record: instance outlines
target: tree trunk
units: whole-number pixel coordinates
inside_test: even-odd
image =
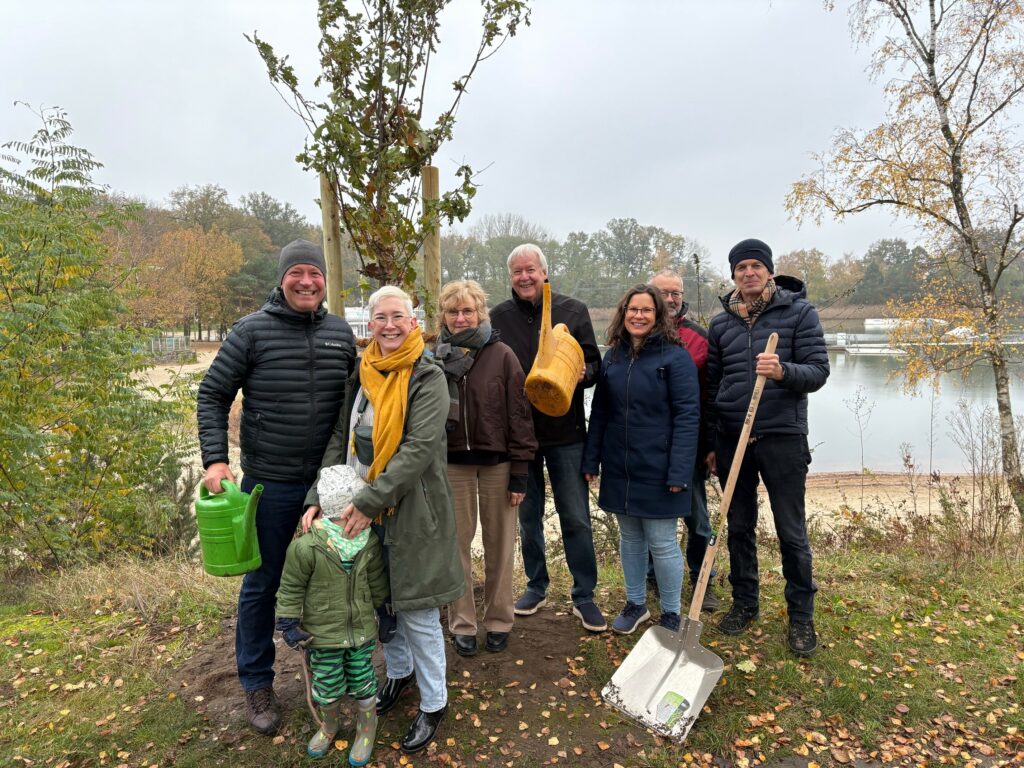
[[[1024,519],[1024,482],[1020,462],[1019,445],[1013,415],[1010,393],[1010,382],[1005,359],[1004,348],[1001,343],[997,343],[990,352],[990,358],[994,374],[998,417],[999,417],[1003,473],[1012,497],[1020,515]]]

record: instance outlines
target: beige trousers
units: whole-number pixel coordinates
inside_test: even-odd
[[[466,593],[448,606],[449,629],[454,634],[475,636],[477,632],[476,608],[474,598],[471,546],[476,533],[478,518],[481,526],[485,568],[483,623],[485,630],[491,632],[510,632],[514,616],[513,575],[514,551],[517,529],[517,516],[507,497],[510,462],[492,466],[448,464],[448,477],[452,488],[459,550],[466,583]]]

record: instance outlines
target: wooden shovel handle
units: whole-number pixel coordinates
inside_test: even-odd
[[[712,526],[712,535],[707,547],[693,594],[688,616],[691,621],[699,620],[700,611],[709,581],[719,542],[727,527],[727,517],[747,445],[749,441],[756,412],[766,379],[765,375],[757,375],[754,387],[723,493],[716,522],[718,526]],[[772,332],[769,337],[764,351],[768,354],[774,354],[778,340],[778,333]]]

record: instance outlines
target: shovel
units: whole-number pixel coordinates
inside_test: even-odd
[[[695,587],[688,615],[683,617],[678,632],[659,626],[649,628],[621,664],[602,691],[603,700],[660,735],[680,743],[684,741],[724,670],[723,660],[699,644],[703,625],[699,619],[701,607],[710,577],[720,538],[726,527],[727,515],[766,378],[760,374],[756,380],[723,494],[718,514]],[[775,351],[778,335],[772,332],[765,349],[769,355]]]

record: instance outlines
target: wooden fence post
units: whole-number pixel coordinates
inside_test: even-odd
[[[328,311],[345,318],[345,302],[343,294],[343,273],[342,269],[340,209],[331,178],[325,173],[320,173],[320,203],[322,215],[323,243],[327,270],[326,281],[327,281],[326,292]]]
[[[440,323],[438,301],[441,285],[440,225],[436,214],[433,218],[434,225],[425,237],[423,246],[424,262],[423,284],[425,291],[425,308],[427,332],[439,333]],[[436,203],[439,198],[439,176],[437,167],[428,165],[422,169],[422,194],[425,210],[429,202]]]

